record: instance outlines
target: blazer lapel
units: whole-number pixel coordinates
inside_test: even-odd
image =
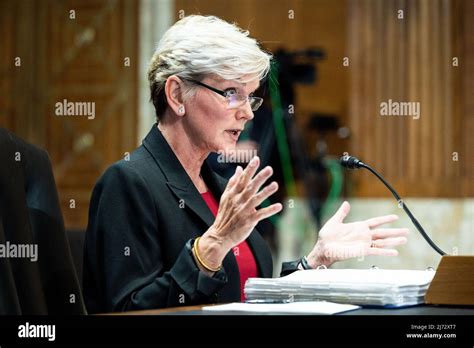
[[[155,124],[144,140],[143,144],[153,157],[162,171],[167,181],[167,185],[179,200],[178,204],[183,204],[192,211],[209,227],[213,224],[215,218],[189,177],[171,148]],[[268,249],[258,231],[255,228],[247,239],[247,242],[252,251],[256,261],[260,276],[265,277],[271,277],[271,262],[271,258],[265,257]],[[206,183],[218,202],[227,184],[227,180],[219,176],[212,170],[207,162],[204,162],[201,173]],[[233,252],[229,252],[224,260],[224,267],[229,273],[238,272],[236,260]],[[201,234],[206,231],[200,231]]]
[[[178,203],[188,208],[196,214],[199,218],[205,222],[207,226],[211,226],[214,220],[212,213],[208,207],[178,159],[169,145],[155,124],[144,140],[143,144],[153,157],[162,171],[167,181],[167,185],[178,199]]]
[[[192,187],[185,188],[178,186],[176,186],[172,183],[168,182],[167,185],[179,199],[179,203],[193,211],[196,215],[204,221],[209,228],[212,225],[215,219],[212,213],[209,208],[206,204],[197,190],[193,184]]]

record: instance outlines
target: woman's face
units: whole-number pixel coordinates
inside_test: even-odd
[[[183,120],[187,133],[190,134],[196,146],[204,150],[211,152],[229,152],[235,150],[237,141],[247,122],[253,118],[254,116],[248,101],[238,108],[229,109],[227,99],[217,93],[202,86],[196,85],[196,90],[194,95],[184,102],[185,105],[186,115]],[[259,80],[257,77],[245,76],[242,80],[248,82],[244,83],[236,81],[225,80],[218,77],[207,77],[200,82],[223,91],[232,91],[247,96],[254,92],[259,86]]]

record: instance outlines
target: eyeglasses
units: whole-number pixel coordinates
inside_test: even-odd
[[[229,90],[223,91],[215,88],[199,81],[190,79],[186,80],[206,88],[226,98],[227,100],[229,110],[230,109],[235,109],[240,107],[244,105],[248,99],[252,111],[257,111],[263,102],[263,98],[251,96],[247,96],[243,94],[237,93],[235,89],[233,88]]]

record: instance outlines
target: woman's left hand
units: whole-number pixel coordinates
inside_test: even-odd
[[[314,268],[320,265],[328,266],[337,261],[370,255],[394,256],[398,255],[398,251],[390,247],[406,244],[407,240],[406,237],[410,231],[406,228],[379,228],[381,225],[392,222],[398,219],[398,215],[389,215],[376,217],[363,221],[348,223],[344,223],[343,221],[350,211],[350,206],[348,202],[344,202],[335,214],[328,221],[319,232],[318,241],[313,249],[307,257],[309,265]]]

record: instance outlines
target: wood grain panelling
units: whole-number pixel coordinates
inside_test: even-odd
[[[474,1],[469,1],[465,0],[463,4],[464,21],[463,22],[463,31],[462,35],[463,39],[464,58],[463,65],[463,75],[462,112],[464,116],[462,120],[462,131],[456,135],[461,136],[463,140],[463,163],[466,163],[461,168],[463,177],[468,178],[463,190],[470,193],[472,196],[474,183]]]
[[[0,100],[0,126],[8,128],[12,128],[13,117],[7,117],[7,115],[12,113],[12,102],[13,102],[11,94],[13,89],[13,79],[12,77],[14,65],[13,38],[13,34],[14,28],[11,2],[0,2],[0,34],[3,39],[0,54],[0,91],[1,95]]]
[[[460,197],[473,195],[472,148],[472,98],[474,89],[472,83],[472,32],[472,2],[457,0],[415,0],[411,1],[389,0],[384,1],[368,0],[348,1],[349,20],[348,45],[350,59],[349,110],[352,133],[350,152],[373,165],[405,196]],[[355,196],[388,196],[387,190],[368,173],[351,174]],[[420,117],[408,116],[381,116],[381,102],[414,102],[420,104]],[[453,66],[453,57],[459,58],[459,66]],[[454,153],[458,153],[458,161],[453,160]]]
[[[136,146],[137,96],[138,2],[126,0],[79,0],[21,1],[9,0],[1,2],[2,31],[7,30],[5,49],[0,56],[2,63],[1,91],[2,95],[1,108],[2,124],[23,138],[48,150],[52,163],[67,228],[86,228],[90,195],[94,184],[107,166],[123,157],[125,152],[132,151]],[[65,99],[69,102],[82,102],[95,103],[95,118],[90,119],[86,116],[58,116],[55,112],[55,104]],[[22,58],[22,68],[14,67],[13,58],[18,55]],[[128,67],[125,61],[126,57],[131,61]],[[71,208],[71,199],[75,204],[75,208]],[[70,18],[73,10],[75,18]]]

